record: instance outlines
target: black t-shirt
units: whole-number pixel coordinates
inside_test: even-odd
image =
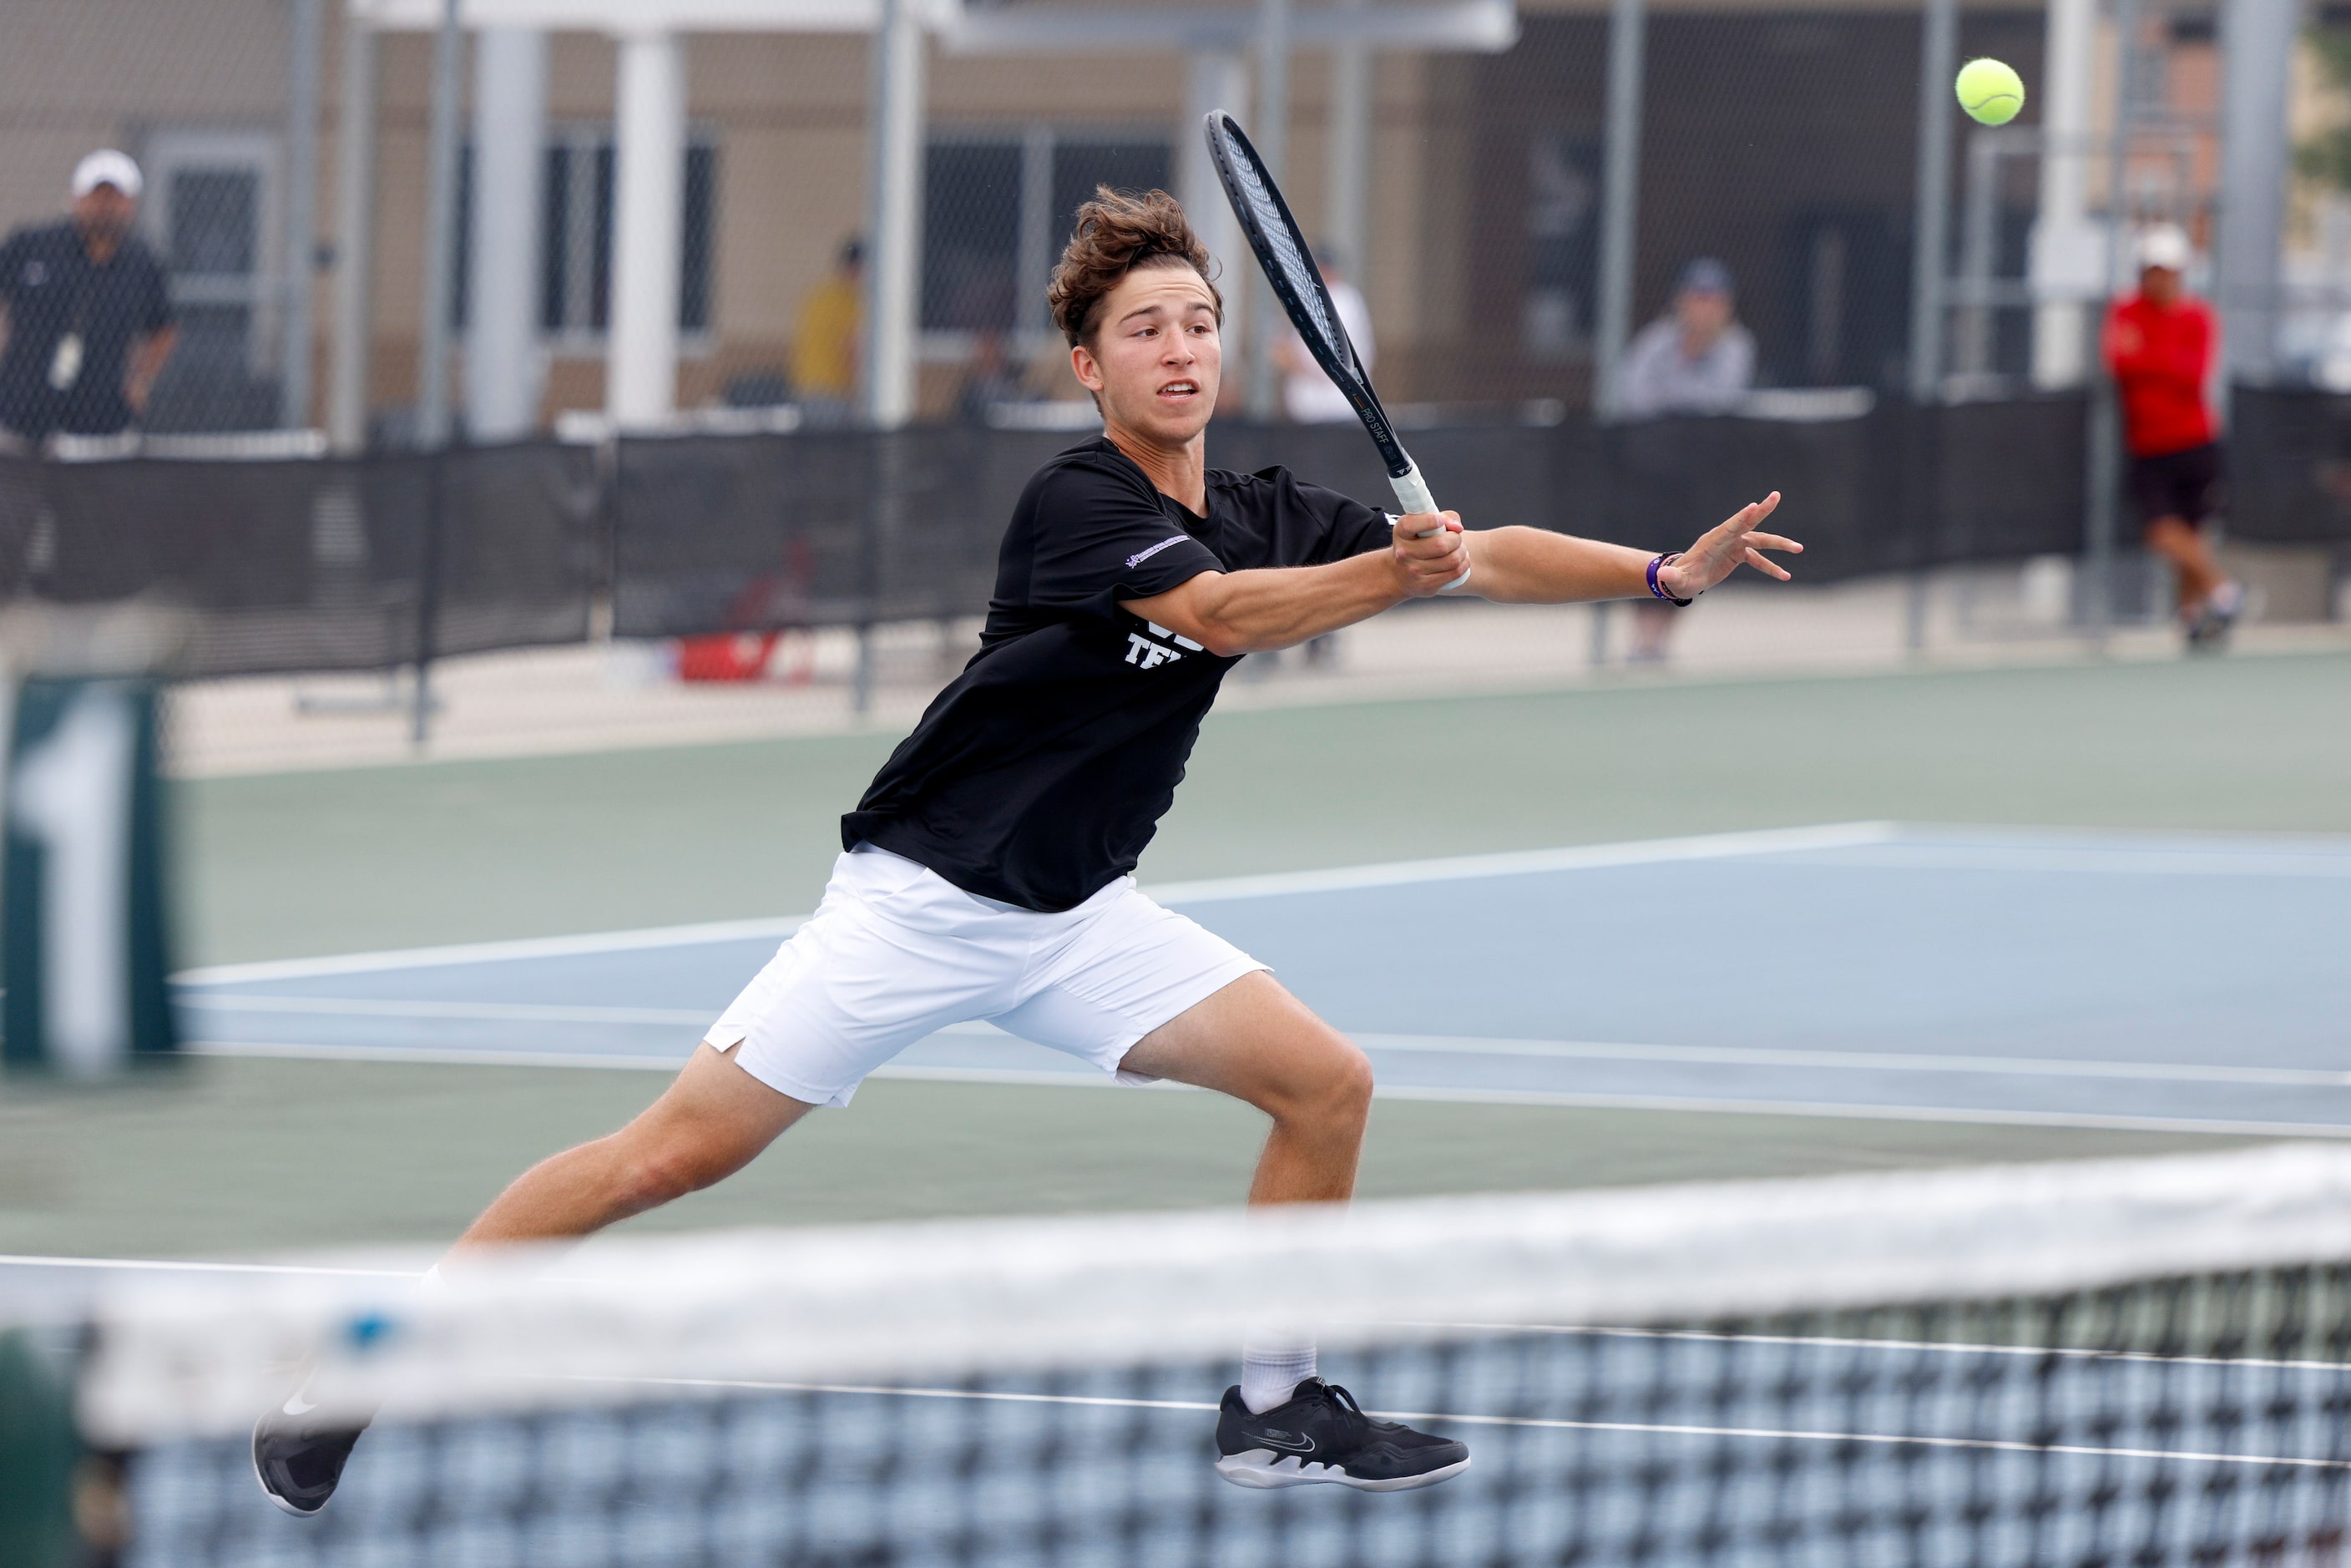
[[[1140,468],[1101,437],[1051,459],[1023,490],[1000,550],[998,579],[978,652],[891,757],[841,830],[845,849],[865,841],[921,863],[967,892],[1038,911],[1065,911],[1134,868],[1168,805],[1225,672],[1237,663],[1117,607],[1167,591],[1206,571],[1320,565],[1389,545],[1388,516],[1272,467],[1251,476],[1209,470],[1204,518],[1158,491]]]
[[[0,247],[0,301],[7,309],[7,342],[0,360],[0,425],[36,439],[59,430],[77,434],[110,434],[129,426],[133,414],[123,394],[126,361],[132,343],[168,326],[172,319],[164,272],[152,252],[135,237],[126,235],[103,267],[91,262],[76,225],[70,221],[15,231]],[[69,334],[79,339],[79,351],[59,356],[60,344]]]

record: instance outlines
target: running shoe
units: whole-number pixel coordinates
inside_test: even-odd
[[[1404,1490],[1437,1484],[1468,1468],[1467,1445],[1366,1416],[1349,1391],[1317,1377],[1301,1382],[1290,1401],[1261,1414],[1250,1413],[1236,1385],[1223,1396],[1217,1431],[1218,1473],[1230,1483],[1259,1490],[1328,1482],[1366,1491]]]
[[[277,1509],[298,1517],[316,1516],[334,1493],[349,1458],[366,1425],[352,1426],[348,1418],[330,1423],[307,1420],[314,1409],[298,1391],[281,1406],[264,1415],[254,1427],[252,1445],[253,1469],[262,1489]]]

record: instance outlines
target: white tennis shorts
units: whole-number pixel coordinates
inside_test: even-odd
[[[1149,1080],[1118,1071],[1121,1059],[1141,1038],[1261,964],[1185,916],[1159,906],[1123,876],[1072,910],[1047,915],[970,894],[918,863],[868,844],[839,857],[818,912],[787,940],[704,1037],[716,1049],[739,1045],[735,1060],[762,1083],[817,1106],[845,1106],[864,1077],[917,1040],[950,1024],[983,1019],[1017,1036],[1082,1059],[1127,1083]]]

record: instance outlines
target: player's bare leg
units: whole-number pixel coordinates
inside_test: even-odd
[[[471,1226],[450,1254],[451,1260],[499,1245],[581,1237],[715,1183],[740,1169],[812,1107],[761,1084],[726,1055],[704,1043],[657,1102],[619,1131],[543,1160],[512,1183]],[[262,1416],[254,1431],[251,1455],[257,1480],[276,1506],[297,1516],[315,1515],[330,1499],[366,1423],[320,1416],[299,1388],[283,1406]]]
[[[517,1177],[460,1237],[452,1257],[483,1246],[580,1237],[713,1185],[742,1168],[813,1107],[768,1087],[736,1064],[730,1056],[704,1043],[657,1101],[619,1131],[549,1157]]]
[[[1274,1119],[1249,1191],[1251,1204],[1344,1200],[1352,1195],[1372,1094],[1373,1072],[1364,1053],[1261,970],[1243,976],[1138,1041],[1121,1061],[1126,1071],[1216,1090],[1252,1104]]]
[[[1121,1061],[1125,1070],[1214,1089],[1254,1104],[1274,1119],[1249,1195],[1253,1205],[1343,1200],[1352,1194],[1374,1083],[1364,1054],[1261,970],[1243,976],[1138,1042]],[[1365,1416],[1348,1392],[1317,1376],[1312,1345],[1254,1344],[1245,1350],[1242,1384],[1227,1391],[1219,1411],[1217,1470],[1227,1480],[1257,1490],[1327,1482],[1362,1490],[1411,1490],[1442,1481],[1469,1466],[1464,1444]]]
[[[2148,525],[2145,537],[2148,548],[2173,566],[2178,575],[2179,612],[2183,620],[2193,621],[2225,580],[2201,532],[2179,517],[2166,517]]]

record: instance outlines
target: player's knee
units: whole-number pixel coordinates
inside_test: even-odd
[[[1363,1051],[1343,1040],[1334,1040],[1316,1071],[1296,1111],[1328,1129],[1360,1131],[1368,1116],[1374,1082],[1372,1065]]]

